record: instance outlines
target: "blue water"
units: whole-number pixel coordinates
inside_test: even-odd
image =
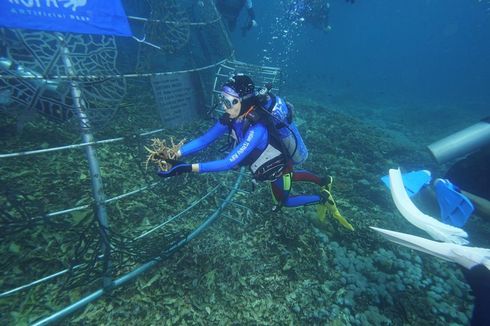
[[[441,118],[453,122],[451,128],[462,127],[489,114],[490,91],[490,14],[487,3],[454,0],[442,1],[357,1],[353,5],[339,0],[331,1],[329,19],[332,31],[324,33],[306,24],[291,31],[291,24],[285,19],[280,0],[270,1],[255,1],[258,28],[244,38],[238,32],[232,35],[239,59],[250,62],[264,63],[264,54],[272,58],[267,64],[281,67],[286,75],[284,90],[288,93],[299,93],[332,106],[344,106],[344,110],[362,117],[375,106],[377,110],[402,110],[405,114],[412,109],[417,116],[426,114],[430,119]],[[272,40],[273,35],[280,35],[279,40]],[[281,26],[277,28],[276,18]]]
[[[240,186],[241,191],[211,230],[169,261],[107,300],[102,300],[73,319],[72,323],[122,324],[127,322],[153,324],[165,319],[167,323],[252,324],[419,325],[468,325],[473,301],[460,268],[453,264],[389,243],[367,228],[371,225],[425,236],[401,218],[379,178],[391,167],[401,166],[407,171],[436,165],[425,151],[425,145],[490,115],[490,0],[357,0],[353,5],[342,0],[332,0],[329,16],[331,31],[325,33],[305,23],[287,21],[283,0],[254,0],[258,25],[243,38],[239,28],[231,34],[237,60],[282,68],[284,79],[279,93],[295,104],[299,128],[311,153],[304,167],[316,173],[335,175],[334,195],[341,213],[355,226],[355,232],[343,230],[333,218],[322,230],[313,227],[317,218],[315,206],[273,213],[268,185],[252,186],[248,179]],[[185,237],[195,221],[215,211],[237,176],[224,173],[212,175],[179,176],[158,189],[119,205],[108,205],[112,237],[123,261],[117,272],[127,272],[126,255],[133,261],[132,250],[137,249],[138,263],[148,251],[151,256]],[[3,162],[0,205],[6,208],[2,218],[11,225],[11,216],[29,224],[36,217],[89,202],[89,179],[83,152],[71,152],[67,155]],[[122,198],[121,194],[147,184],[156,171],[139,169],[147,159],[143,146],[151,141],[133,137],[138,132],[160,128],[148,78],[127,79],[128,99],[106,129],[96,131],[98,140],[124,136],[129,140],[123,147],[97,147],[107,198]],[[23,284],[65,268],[68,261],[79,263],[63,243],[57,256],[52,246],[76,233],[63,225],[63,232],[32,229],[9,233],[0,251],[10,266],[8,279],[0,280],[2,287]],[[133,39],[118,40],[118,60],[125,63],[122,73],[178,71],[212,64],[225,58],[219,50],[209,49],[209,62],[198,62],[208,54],[195,51],[196,31],[211,39],[213,26],[191,28],[189,45],[162,52],[139,51]],[[14,136],[15,120],[3,114],[0,136],[5,153],[79,143],[78,127],[62,126],[40,119],[27,123],[23,134]],[[8,313],[0,314],[0,324],[23,324],[61,308],[72,294],[57,286],[33,292],[0,303]],[[188,204],[196,207],[188,221],[164,234],[151,240],[155,248],[124,247],[118,237],[133,239],[152,224],[162,226],[174,220]],[[490,247],[489,222],[474,216],[465,227],[474,246]],[[88,215],[76,213],[69,222],[87,234],[74,236],[74,251],[99,236],[99,230],[82,227],[81,219]],[[176,131],[168,129],[158,137],[177,140],[194,137],[212,123],[204,119],[201,126]],[[128,1],[127,14],[148,17],[152,1]],[[197,199],[217,182],[224,185],[199,207]],[[17,93],[6,89],[0,91],[0,105],[12,104]],[[221,158],[213,152],[189,159],[188,163]],[[133,32],[141,39],[145,33],[144,24],[135,24]],[[191,8],[196,0],[166,1]],[[353,115],[359,122],[331,111]],[[247,15],[243,11],[238,27],[244,24]],[[99,256],[95,248],[85,259]],[[299,194],[310,189],[299,187],[293,190]],[[21,250],[36,247],[23,257]],[[28,62],[22,50],[16,54]],[[142,66],[135,64],[141,54]],[[381,129],[373,132],[370,123]],[[195,21],[208,21],[197,15]],[[93,241],[98,250],[101,242]]]

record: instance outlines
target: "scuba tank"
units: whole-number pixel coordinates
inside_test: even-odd
[[[260,104],[261,111],[263,112],[270,130],[269,130],[273,137],[275,135],[280,141],[282,145],[284,153],[295,165],[303,163],[308,158],[308,151],[293,119],[294,108],[292,104],[275,95],[270,92],[271,87],[270,83],[257,92],[256,95]]]

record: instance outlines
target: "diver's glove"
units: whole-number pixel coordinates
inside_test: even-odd
[[[166,159],[167,163],[171,164],[172,166],[169,170],[165,171],[161,170],[158,171],[158,175],[165,178],[172,177],[180,175],[184,173],[188,173],[192,172],[192,165],[181,161],[169,159]]]

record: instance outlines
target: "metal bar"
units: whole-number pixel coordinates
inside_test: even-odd
[[[89,170],[91,178],[92,194],[95,201],[95,212],[98,220],[102,245],[102,250],[104,253],[104,269],[103,284],[104,288],[111,286],[112,282],[111,275],[112,271],[111,252],[109,240],[109,226],[105,200],[105,195],[103,189],[103,183],[99,164],[94,146],[90,145],[85,147],[85,150],[89,166]],[[94,138],[92,133],[90,120],[85,112],[85,105],[81,98],[81,91],[76,81],[72,80],[70,83],[70,89],[73,100],[73,108],[79,119],[82,139],[84,143],[88,143],[93,142]],[[69,51],[62,34],[56,33],[57,37],[60,42],[60,50],[62,60],[68,75],[74,75],[75,70],[71,61]]]
[[[14,293],[24,289],[29,288],[36,285],[44,282],[56,277],[64,274],[70,270],[66,269],[45,277],[28,284],[20,286],[14,289],[7,291],[3,293],[0,293],[0,297],[7,296]],[[209,192],[204,196],[198,200],[193,202],[190,206],[180,213],[171,218],[171,220],[167,221],[151,230],[133,239],[133,241],[144,237],[145,236],[162,227],[189,210],[205,199],[217,190],[221,185],[218,185]],[[138,189],[106,200],[106,204],[140,192],[152,187],[156,186],[160,182],[156,182],[152,184]],[[74,208],[56,212],[47,214],[46,217],[51,217],[68,213],[79,210],[85,209],[91,207],[90,205],[82,205]],[[75,265],[72,269],[78,268],[83,265]]]
[[[244,225],[246,224],[244,222],[234,218],[229,215],[223,215],[223,217],[227,218],[239,224]]]
[[[249,211],[253,211],[250,208],[238,203],[234,202],[230,202],[230,204],[234,205]],[[222,200],[224,200],[223,198]]]
[[[65,269],[25,285],[20,286],[2,293],[0,293],[0,298],[12,294],[21,290],[26,289],[54,278],[62,275],[69,271],[69,269]],[[209,192],[204,196],[198,200],[194,202],[182,212],[171,218],[172,220],[178,217],[192,208],[205,199],[217,190],[221,185],[218,185]],[[144,187],[134,191],[106,200],[106,203],[108,203],[136,193],[158,184],[159,183],[155,183],[149,186]],[[133,239],[133,241],[142,238],[148,234],[152,233],[152,232],[170,222],[171,221],[166,221],[166,222],[145,233]],[[52,216],[56,214],[58,216],[61,212],[66,213],[74,211],[76,209],[70,209],[62,211],[48,214]],[[90,207],[90,205],[78,206],[77,210]],[[72,267],[72,269],[76,269],[82,266],[82,264]],[[98,257],[102,258],[103,256]]]
[[[51,152],[56,151],[81,148],[93,145],[98,145],[105,144],[122,141],[126,139],[126,137],[119,137],[117,138],[98,141],[92,141],[85,143],[56,147],[46,149],[27,151],[14,153],[4,154],[0,154],[0,158],[20,157],[18,156],[32,155]],[[164,128],[155,130],[139,134],[139,136],[145,136],[164,131]]]
[[[218,16],[218,17],[210,21],[206,22],[187,22],[167,21],[150,19],[141,17],[133,16],[127,16],[129,19],[137,21],[162,23],[178,25],[187,26],[185,25],[192,26],[204,26],[213,24],[217,22],[222,18]]]
[[[181,216],[188,211],[194,207],[208,197],[217,190],[220,185],[219,185],[215,187],[203,197],[195,201],[185,209],[178,214],[172,217],[163,223],[142,234],[134,239],[132,240],[137,240],[146,236],[152,233],[157,230]]]
[[[213,64],[201,67],[185,70],[174,71],[168,72],[148,73],[136,74],[123,74],[101,75],[94,75],[80,76],[76,75],[72,76],[64,75],[56,76],[52,76],[53,79],[57,79],[82,80],[114,78],[131,78],[150,77],[171,75],[187,73],[192,72],[196,72],[213,68],[227,61],[228,57],[222,60]],[[28,76],[22,77],[6,75],[0,75],[0,79],[44,79],[44,77],[32,76]],[[230,56],[231,57],[234,55],[233,50]]]
[[[233,61],[227,61],[225,65],[224,63],[220,66],[222,67],[233,71],[237,68],[230,66],[226,65],[226,64],[231,63],[233,63]]]
[[[70,270],[69,269],[65,269],[65,270],[60,271],[32,282],[7,291],[2,293],[0,293],[0,298],[8,296],[14,294],[14,293],[34,286],[50,280],[66,273]],[[78,268],[82,265],[78,265],[73,267],[73,269]]]
[[[33,326],[40,325],[47,325],[56,321],[60,320],[65,317],[79,309],[82,308],[91,302],[99,298],[104,294],[104,290],[100,289],[85,297],[79,301],[71,305],[40,321],[33,324]]]
[[[159,182],[155,182],[147,186],[142,187],[138,189],[122,194],[105,200],[105,203],[112,203],[112,202],[138,193],[153,187],[159,184]],[[43,218],[50,217],[55,217],[55,216],[67,214],[72,212],[82,210],[91,207],[91,205],[81,205],[83,206],[79,206],[68,209],[63,210],[46,214]]]
[[[81,205],[83,206],[79,206],[68,209],[63,210],[51,213],[46,214],[45,217],[49,218],[53,217],[70,213],[81,210],[87,209],[92,206],[90,205]]]
[[[239,175],[232,190],[214,213],[204,222],[190,234],[187,238],[182,240],[165,251],[160,257],[156,257],[127,274],[117,279],[113,283],[113,288],[120,286],[134,279],[143,273],[147,271],[166,258],[171,254],[191,241],[201,233],[217,219],[224,208],[235,194],[242,180],[243,176]],[[57,322],[101,297],[105,291],[100,289],[59,311],[54,314],[43,319],[33,324],[35,326],[48,325]]]
[[[217,73],[216,76],[223,77],[225,77],[226,78],[230,76],[226,75]]]
[[[277,67],[265,66],[254,65],[250,64],[240,61],[235,60],[231,62],[235,64],[236,65],[240,65],[252,67],[257,67],[259,69],[265,69],[276,70],[280,70]]]
[[[152,188],[159,184],[161,182],[155,182],[151,184],[132,191],[116,196],[105,200],[105,203],[110,203],[117,200],[125,198],[138,193],[145,190]]]
[[[53,274],[40,279],[28,284],[20,286],[11,290],[5,291],[7,292],[0,293],[0,298],[12,294],[21,290],[26,289],[57,277],[67,273],[70,269],[66,269]],[[106,204],[111,202],[139,192],[145,190],[158,184],[158,181],[148,186],[144,187],[128,193],[106,200]],[[85,209],[90,207],[90,205],[85,205],[74,208],[66,210],[48,214],[46,215],[52,217],[50,216],[60,215],[65,213],[69,213],[73,211]],[[203,200],[219,187],[218,185],[207,194],[198,201],[199,202]],[[72,267],[72,269],[76,269],[82,266],[82,264]],[[146,235],[144,234],[132,240],[136,240]],[[103,258],[102,254],[99,258]],[[149,232],[145,232],[148,234]],[[191,206],[194,207],[195,205]]]

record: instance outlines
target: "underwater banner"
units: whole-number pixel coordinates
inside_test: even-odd
[[[132,35],[126,14],[120,0],[0,0],[0,27],[28,29],[79,33],[88,34],[100,34],[120,36],[130,36]]]

